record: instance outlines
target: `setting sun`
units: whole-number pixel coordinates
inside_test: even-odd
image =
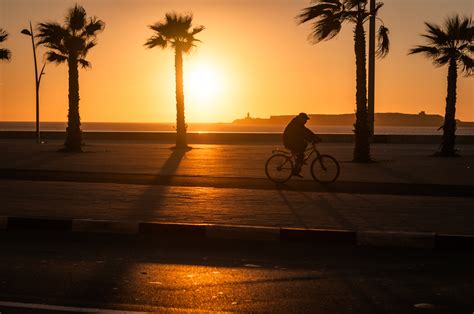
[[[206,102],[212,101],[221,93],[223,84],[222,79],[218,73],[215,68],[207,64],[199,64],[190,68],[185,75],[185,87],[187,94],[191,101],[195,102],[197,104],[205,106]]]
[[[215,110],[219,100],[224,92],[225,82],[224,77],[217,68],[217,67],[209,63],[203,62],[195,64],[190,64],[188,69],[185,72],[184,83],[186,102],[189,104],[188,109],[190,110],[193,117],[198,120],[204,120],[208,116],[210,112]]]

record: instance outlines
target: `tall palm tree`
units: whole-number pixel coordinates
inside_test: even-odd
[[[149,38],[145,44],[147,48],[159,47],[163,49],[170,47],[174,49],[175,53],[176,94],[177,123],[176,128],[177,132],[176,143],[176,148],[187,148],[186,128],[187,128],[185,121],[184,98],[183,75],[183,53],[189,53],[199,40],[193,37],[203,30],[205,26],[199,26],[191,29],[193,17],[192,14],[179,15],[173,12],[165,14],[165,21],[156,23],[149,26],[156,34]]]
[[[97,34],[104,29],[105,23],[94,16],[88,18],[85,9],[77,3],[73,8],[69,9],[63,26],[58,23],[40,23],[38,27],[39,34],[37,36],[39,39],[38,45],[43,45],[49,49],[46,53],[47,61],[59,64],[67,62],[68,66],[69,84],[68,101],[69,105],[68,114],[68,123],[64,151],[71,152],[78,152],[82,151],[82,135],[79,111],[79,78],[78,65],[87,68],[91,66],[90,62],[85,59],[90,49],[97,45],[96,38]]]
[[[5,48],[0,48],[0,60],[10,60],[11,56],[11,51]],[[8,34],[5,30],[0,28],[0,43],[1,43],[7,40],[8,36]]]
[[[456,156],[455,142],[456,120],[455,121],[456,99],[456,92],[458,69],[467,76],[472,76],[474,64],[473,60],[474,44],[474,28],[471,17],[462,17],[455,15],[446,19],[444,27],[425,22],[427,34],[421,35],[427,39],[428,45],[420,45],[410,50],[409,54],[413,54],[422,53],[427,57],[432,59],[435,66],[439,66],[448,65],[447,88],[447,92],[445,114],[443,127],[443,135],[441,149],[435,154],[441,156]]]
[[[367,106],[367,90],[366,86],[367,82],[366,63],[366,40],[364,27],[364,23],[368,21],[372,15],[376,16],[383,3],[378,2],[374,12],[370,12],[367,4],[368,0],[312,0],[312,5],[304,9],[301,14],[297,16],[299,23],[313,22],[310,37],[310,41],[314,44],[324,40],[329,40],[335,37],[340,31],[344,22],[351,22],[355,24],[354,31],[356,66],[356,121],[354,125],[355,139],[355,145],[353,159],[356,162],[367,162],[371,161],[369,140],[370,134]],[[383,25],[379,28],[378,37],[378,43],[377,56],[381,58],[386,56],[389,50],[388,29]]]

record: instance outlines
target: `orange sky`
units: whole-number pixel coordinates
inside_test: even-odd
[[[145,49],[143,44],[153,33],[146,27],[162,19],[167,11],[192,12],[196,26],[202,24],[207,28],[196,37],[203,41],[194,52],[185,58],[184,68],[187,78],[185,87],[186,117],[188,122],[229,122],[250,113],[254,117],[296,113],[303,111],[310,113],[352,113],[355,108],[355,62],[351,24],[345,24],[339,36],[332,40],[311,46],[306,39],[309,32],[309,25],[297,25],[294,18],[310,1],[304,0],[79,0],[90,15],[95,15],[106,22],[106,30],[97,37],[99,44],[91,50],[88,60],[92,62],[92,69],[80,71],[80,109],[82,121],[139,122],[175,122],[174,58],[172,50]],[[380,15],[390,30],[391,51],[387,58],[377,62],[376,112],[435,113],[444,114],[447,68],[433,68],[430,61],[420,55],[407,56],[408,49],[424,41],[418,34],[424,32],[423,21],[441,23],[449,13],[473,14],[474,8],[473,0],[386,0]],[[9,40],[1,46],[12,50],[13,60],[0,63],[0,121],[33,121],[35,116],[34,78],[31,43],[20,31],[27,26],[30,19],[34,23],[50,21],[62,22],[66,11],[76,2],[68,0],[0,0],[0,26],[10,33]],[[41,121],[65,121],[67,117],[67,66],[48,64],[41,88]],[[474,122],[474,79],[460,77],[458,83],[457,119]],[[38,52],[40,61],[45,50],[40,48]]]

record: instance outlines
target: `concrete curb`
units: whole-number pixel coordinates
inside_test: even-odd
[[[179,238],[237,240],[285,243],[292,242],[334,245],[374,247],[392,247],[438,249],[474,249],[474,235],[460,235],[417,232],[373,231],[359,231],[328,229],[312,229],[238,225],[196,224],[160,222],[143,222],[83,219],[64,219],[37,217],[0,217],[0,230],[11,231],[46,231],[80,233],[98,233],[152,236],[162,236]]]

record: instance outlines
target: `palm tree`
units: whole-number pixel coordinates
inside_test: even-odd
[[[200,41],[193,36],[204,30],[204,26],[199,26],[191,29],[193,16],[192,14],[180,15],[173,12],[165,14],[165,22],[159,22],[149,26],[156,33],[144,43],[147,48],[159,47],[163,49],[170,47],[174,49],[175,53],[176,92],[177,125],[176,126],[177,133],[176,142],[176,148],[187,148],[186,128],[187,128],[185,121],[184,98],[183,75],[183,53],[189,53],[192,48],[196,46],[195,43]]]
[[[10,50],[4,48],[0,48],[0,60],[10,60],[11,56],[11,54]],[[0,43],[6,41],[8,37],[8,33],[3,29],[0,28]]]
[[[474,49],[473,37],[474,35],[474,29],[471,17],[462,17],[455,15],[446,19],[444,28],[437,25],[425,22],[427,34],[421,35],[427,39],[428,45],[425,46],[421,45],[411,49],[409,54],[423,53],[426,57],[433,59],[434,66],[438,66],[448,65],[446,108],[445,113],[443,128],[443,135],[441,149],[435,155],[448,157],[449,156],[456,156],[455,141],[456,122],[455,118],[456,102],[456,92],[458,69],[467,76],[472,76],[474,64],[472,56]]]
[[[79,78],[78,65],[87,68],[91,66],[90,62],[85,59],[90,49],[94,47],[97,43],[95,39],[98,33],[104,29],[105,25],[103,21],[99,20],[95,17],[88,17],[84,8],[77,4],[73,8],[69,9],[63,26],[58,23],[40,23],[38,27],[39,34],[37,36],[39,39],[38,45],[43,45],[49,49],[46,53],[46,57],[47,61],[58,64],[67,62],[68,66],[69,83],[68,102],[69,104],[67,133],[63,151],[70,152],[82,152],[82,135],[79,111]]]
[[[354,125],[355,139],[355,146],[354,150],[353,161],[358,162],[371,162],[369,140],[371,132],[369,128],[367,105],[367,90],[366,85],[367,81],[366,66],[366,40],[365,36],[364,23],[368,21],[372,15],[377,15],[378,11],[383,5],[381,2],[377,3],[374,12],[370,12],[367,7],[367,0],[312,0],[312,5],[304,9],[297,17],[300,24],[310,21],[313,21],[310,37],[310,41],[314,44],[324,40],[329,40],[335,37],[340,31],[344,22],[350,22],[355,23],[354,31],[356,66],[356,121]],[[383,24],[379,29],[378,36],[378,43],[377,56],[380,58],[387,56],[389,47],[388,30]]]

